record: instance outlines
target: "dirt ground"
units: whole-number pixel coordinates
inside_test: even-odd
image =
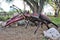
[[[4,29],[0,27],[0,40],[43,40],[44,38],[43,34],[42,36],[43,31],[47,29],[46,27],[40,28],[38,30],[36,34],[34,34],[34,30],[35,31],[37,27],[33,26],[35,27],[30,26],[29,25],[27,29],[23,26],[18,26],[16,27],[11,27]],[[60,28],[59,29],[60,31]]]

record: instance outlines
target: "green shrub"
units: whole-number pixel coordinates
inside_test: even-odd
[[[5,16],[0,16],[0,21],[5,21],[11,18],[12,17],[8,16],[3,17]]]

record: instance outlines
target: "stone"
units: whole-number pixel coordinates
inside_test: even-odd
[[[45,37],[53,39],[56,39],[60,38],[60,34],[55,28],[51,28],[46,31],[43,31]]]

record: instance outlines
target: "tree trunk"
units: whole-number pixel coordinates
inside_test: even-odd
[[[55,5],[56,3],[57,9],[55,11],[55,17],[58,17],[59,16],[59,12],[60,4],[59,5],[60,1],[60,0],[58,1],[59,0],[55,0]]]
[[[39,3],[38,14],[41,14],[43,8],[44,2],[47,0],[40,0]]]
[[[39,5],[38,5],[38,2],[34,1],[34,0],[24,0],[30,7],[34,13],[39,13],[40,14],[43,8],[44,3],[46,0],[41,0],[39,1]],[[37,1],[38,1],[38,0]],[[40,6],[39,6],[40,5]]]
[[[59,15],[59,9],[58,7],[55,11],[55,17],[58,17]]]

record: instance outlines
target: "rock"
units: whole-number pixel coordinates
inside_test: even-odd
[[[18,26],[24,25],[25,24],[25,20],[22,20],[17,22]]]
[[[0,21],[0,26],[4,27],[6,24],[6,22]]]
[[[43,31],[45,37],[50,38],[55,40],[59,38],[60,38],[60,34],[55,28],[51,28],[46,31]]]

